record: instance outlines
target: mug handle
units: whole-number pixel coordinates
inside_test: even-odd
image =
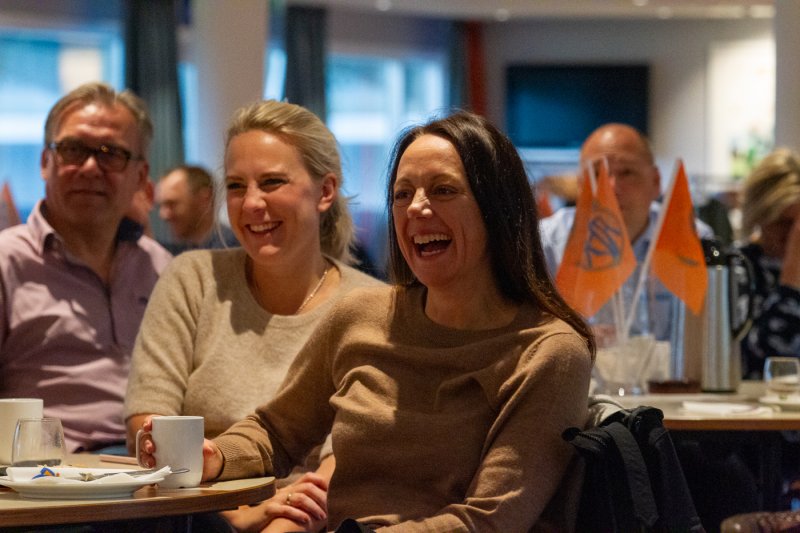
[[[140,451],[140,444],[143,437],[149,437],[152,441],[152,432],[147,432],[142,429],[140,429],[137,431],[135,443],[136,442],[135,450],[137,463],[140,467],[149,468],[149,465],[145,465],[141,460]]]
[[[739,343],[747,334],[753,325],[755,308],[754,296],[756,292],[754,267],[748,257],[737,250],[733,249],[727,252],[726,260],[731,278],[729,278],[729,314],[731,325],[731,331],[734,342]],[[737,261],[743,266],[746,278],[740,286],[743,285],[747,296],[747,309],[746,314],[741,323],[734,326],[734,318],[736,314],[738,301],[733,300],[735,296],[741,296],[738,294],[731,294],[735,283],[732,279],[735,264]]]

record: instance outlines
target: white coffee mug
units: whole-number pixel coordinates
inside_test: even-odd
[[[138,431],[136,441],[136,458],[140,457],[140,443],[143,436],[149,435],[155,445],[155,451],[154,455],[157,469],[167,466],[173,469],[184,468],[190,469],[187,473],[169,475],[159,485],[166,488],[193,487],[197,486],[201,481],[203,466],[202,448],[204,437],[204,419],[200,416],[155,416],[152,420],[152,428],[151,432]]]
[[[43,400],[34,398],[8,398],[6,399],[0,399],[0,464],[11,464],[12,458],[12,443],[17,421],[20,418],[43,418]]]

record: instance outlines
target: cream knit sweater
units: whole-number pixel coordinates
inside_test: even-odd
[[[257,304],[248,287],[245,274],[245,251],[240,248],[225,250],[206,250],[186,252],[176,257],[157,283],[146,311],[134,351],[125,404],[125,416],[144,413],[168,415],[199,415],[205,417],[205,432],[208,437],[216,436],[274,395],[294,358],[311,333],[336,301],[355,287],[382,283],[354,269],[334,261],[341,274],[341,282],[336,293],[322,305],[306,313],[288,316],[270,314]]]

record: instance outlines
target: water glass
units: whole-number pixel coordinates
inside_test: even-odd
[[[53,466],[60,465],[65,458],[65,445],[63,428],[60,420],[56,418],[20,418],[17,423],[12,445],[12,466]]]
[[[599,381],[599,387],[604,393],[614,396],[626,396],[643,394],[646,390],[646,382],[650,376],[646,374],[652,367],[652,359],[656,343],[652,335],[638,335],[602,348],[598,348],[593,376]]]
[[[793,397],[800,399],[800,362],[798,358],[790,357],[768,357],[765,362],[764,371],[764,379],[766,386],[768,395],[783,400]]]

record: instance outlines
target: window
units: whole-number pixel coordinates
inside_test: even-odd
[[[351,205],[359,236],[371,259],[379,265],[384,264],[386,238],[385,187],[386,171],[391,148],[402,128],[423,122],[446,107],[446,70],[444,58],[417,56],[398,58],[348,54],[333,54],[327,61],[327,103],[328,125],[339,141],[345,178],[345,194],[353,198]]]
[[[9,182],[20,215],[24,221],[36,203],[44,194],[44,183],[41,178],[39,161],[43,143],[43,131],[46,114],[58,98],[81,83],[101,79],[118,88],[123,85],[123,46],[119,31],[114,28],[102,29],[68,29],[8,28],[0,27],[0,184],[4,181]]]

